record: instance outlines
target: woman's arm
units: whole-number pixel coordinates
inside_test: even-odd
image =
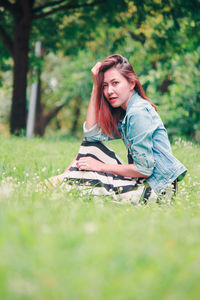
[[[93,80],[93,87],[89,104],[86,119],[86,129],[88,130],[94,126],[97,122],[96,117],[96,105],[98,88],[97,79],[98,74],[100,66],[101,66],[101,62],[97,62],[95,66],[93,67],[91,71]]]
[[[81,170],[93,171],[100,172],[104,172],[113,174],[125,177],[134,177],[132,178],[139,177],[149,177],[145,175],[136,171],[134,164],[125,164],[121,165],[115,164],[106,164],[95,159],[90,157],[83,157],[79,159],[77,163],[77,167]]]
[[[102,172],[110,173],[121,176],[126,177],[134,177],[132,178],[141,177],[149,177],[136,171],[134,164],[125,164],[121,165],[109,164],[102,164],[105,166],[102,166]]]
[[[144,101],[143,105],[133,107],[132,111],[130,111],[127,122],[128,123],[127,128],[127,137],[129,144],[130,153],[133,159],[136,171],[145,175],[148,177],[151,176],[155,166],[155,160],[153,150],[153,144],[154,134],[158,127],[160,123],[158,116],[153,107],[145,101]],[[152,117],[153,114],[155,118]]]

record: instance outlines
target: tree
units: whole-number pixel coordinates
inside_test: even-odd
[[[96,29],[95,40],[87,42],[87,45],[94,57],[87,58],[87,51],[84,53],[83,58],[77,55],[76,60],[77,68],[74,60],[71,67],[68,62],[59,60],[60,65],[56,74],[54,65],[51,76],[58,79],[59,83],[58,88],[60,95],[54,93],[53,100],[61,98],[67,91],[67,98],[73,99],[67,108],[59,114],[58,118],[62,128],[69,129],[72,123],[77,120],[77,111],[72,109],[73,103],[77,103],[76,97],[79,97],[78,103],[82,105],[79,121],[79,129],[84,120],[85,110],[85,104],[84,100],[88,101],[91,91],[85,88],[89,86],[90,73],[91,61],[101,60],[109,53],[118,52],[128,57],[140,79],[148,95],[152,100],[159,107],[159,111],[171,134],[183,134],[194,136],[194,129],[197,128],[197,119],[191,111],[191,103],[190,98],[194,99],[198,99],[197,83],[191,74],[182,80],[180,76],[181,72],[185,73],[186,57],[199,63],[195,56],[199,42],[198,28],[199,26],[197,13],[193,15],[193,11],[198,9],[198,7],[192,8],[192,13],[185,2],[183,4],[181,10],[185,10],[185,14],[176,15],[176,22],[179,26],[175,26],[171,12],[173,4],[164,6],[160,8],[155,6],[153,0],[141,13],[145,14],[143,21],[138,22],[139,9],[139,5],[136,7],[133,2],[129,2],[129,8],[127,13],[122,12],[117,15],[121,21],[121,27],[110,26],[100,23]],[[76,81],[72,83],[74,75],[82,73],[84,65],[89,66],[88,71]],[[45,103],[47,103],[53,93],[45,90]],[[199,110],[198,101],[193,101],[192,110],[196,112]],[[179,71],[175,72],[174,61],[179,60],[178,66]],[[67,110],[71,111],[71,118],[76,114],[76,119],[70,119],[67,115]],[[70,92],[70,86],[75,86],[75,92]],[[187,86],[187,94],[183,88],[183,85]],[[176,85],[176,100],[174,97],[174,92]],[[68,119],[69,123],[64,123],[64,119]],[[88,92],[83,97],[83,90]],[[187,117],[187,111],[190,111],[190,116]],[[167,10],[168,16],[164,15]],[[176,124],[176,131],[174,125],[174,124]]]
[[[81,51],[76,55],[76,59],[73,59],[69,56],[63,56],[61,52],[57,55],[50,53],[45,57],[45,67],[42,73],[41,79],[42,81],[42,100],[43,112],[43,116],[48,115],[47,111],[52,111],[55,105],[58,107],[63,104],[65,105],[65,109],[59,112],[58,116],[51,123],[51,127],[55,129],[59,127],[64,134],[79,134],[81,130],[83,121],[84,122],[92,87],[92,82],[91,69],[96,62],[97,59],[102,59],[99,55],[94,57],[92,51],[87,51],[86,49]]]
[[[43,0],[39,1],[33,0],[0,0],[0,35],[4,48],[0,47],[1,55],[8,57],[8,53],[13,59],[13,87],[12,104],[10,120],[10,125],[11,133],[18,134],[26,127],[26,97],[27,75],[29,64],[29,53],[31,41],[31,37],[46,37],[46,46],[48,50],[56,50],[64,45],[69,52],[76,51],[76,48],[84,46],[85,41],[90,39],[97,23],[102,19],[102,16],[110,22],[117,24],[117,21],[114,16],[117,11],[122,11],[126,9],[126,1],[120,0],[115,1],[109,0],[95,0],[91,1],[75,0],[55,0]]]
[[[122,18],[124,22],[122,27],[116,30],[115,35],[116,38],[113,44],[123,42],[122,52],[126,48],[126,54],[139,76],[148,95],[159,106],[159,111],[163,119],[169,130],[171,136],[175,134],[188,136],[199,140],[200,133],[199,92],[199,71],[200,18],[200,0],[186,1],[177,0],[173,1],[146,1],[135,1],[129,3],[128,14],[124,14]]]

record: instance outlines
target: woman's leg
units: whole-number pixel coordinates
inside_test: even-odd
[[[64,182],[70,186],[76,184],[76,187],[94,195],[111,195],[115,198],[119,198],[119,197],[125,201],[130,201],[133,203],[137,203],[144,198],[145,202],[151,196],[151,192],[147,186],[144,179],[133,178],[118,176],[113,174],[101,172],[87,171],[80,171],[77,167],[76,163],[81,157],[88,156],[92,157],[106,163],[119,164],[123,164],[123,161],[116,155],[114,151],[100,142],[88,142],[84,140],[81,145],[78,154],[74,160],[70,164],[62,174],[55,176],[50,178],[45,182],[47,186],[55,185]]]
[[[75,162],[76,158],[74,158],[70,164],[69,166],[68,164],[68,166],[65,170],[63,174],[65,174],[70,168],[73,164]]]
[[[68,171],[73,164],[76,159],[77,158],[73,159],[69,166],[65,169],[64,173],[54,176],[51,177],[46,180],[45,181],[45,185],[49,187],[51,187],[53,185],[61,184],[63,181],[65,177],[66,172]]]

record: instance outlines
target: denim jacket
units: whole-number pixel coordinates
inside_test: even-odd
[[[168,137],[167,132],[160,117],[151,104],[140,96],[137,92],[134,92],[127,106],[125,117],[119,122],[118,127],[120,133],[121,133],[123,142],[124,142],[128,152],[132,157],[136,171],[147,176],[148,176],[147,181],[153,190],[159,195],[170,183],[177,179],[180,180],[185,176],[180,176],[185,174],[187,170],[184,165],[179,162],[173,155],[171,149]],[[88,141],[107,141],[111,139],[108,136],[104,134],[98,124],[94,125],[91,129],[87,130],[84,123],[84,129],[85,139]]]

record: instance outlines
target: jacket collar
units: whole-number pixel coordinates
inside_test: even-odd
[[[127,107],[126,111],[128,111],[138,96],[138,93],[135,91],[134,91],[127,105]]]
[[[134,91],[127,105],[126,113],[122,121],[122,124],[125,124],[126,120],[126,119],[128,112],[135,101],[137,97],[138,98],[139,95],[138,94],[136,91]]]

